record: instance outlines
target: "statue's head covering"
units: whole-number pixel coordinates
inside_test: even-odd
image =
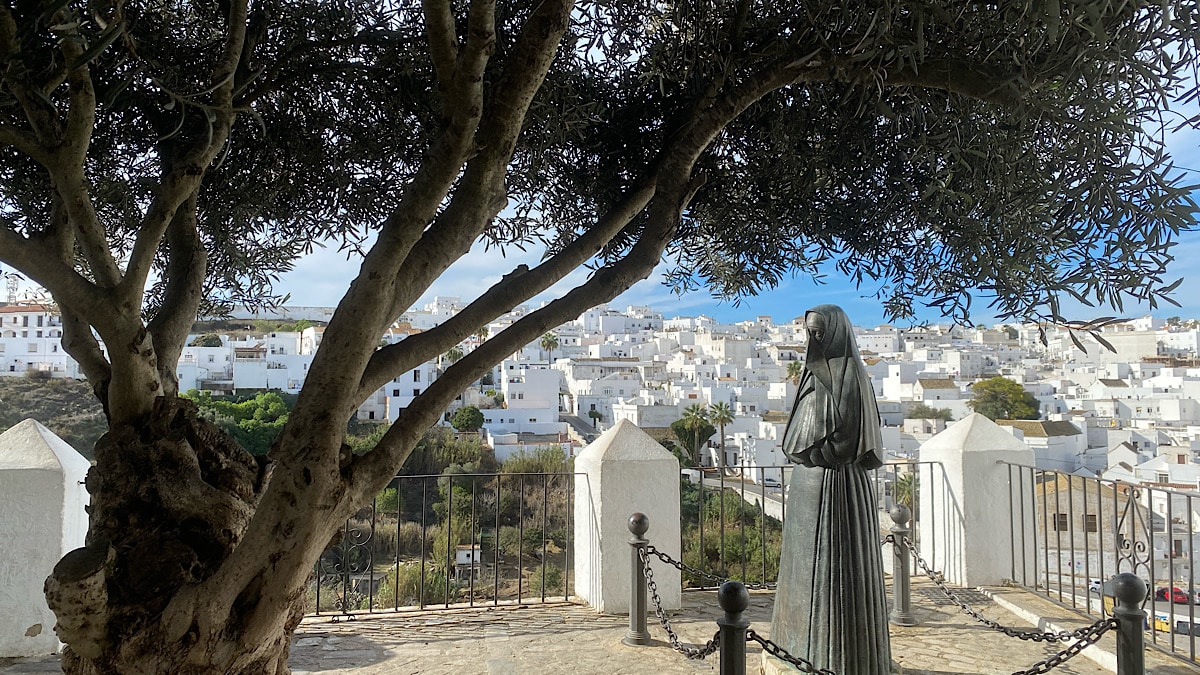
[[[825,330],[819,340],[810,335],[805,367],[809,377],[802,375],[800,388],[785,435],[784,448],[788,455],[806,465],[829,467],[856,462],[866,468],[875,468],[881,465],[883,454],[879,415],[872,384],[859,355],[851,322],[843,310],[836,305],[824,304],[810,309],[805,316],[817,314],[824,318]]]

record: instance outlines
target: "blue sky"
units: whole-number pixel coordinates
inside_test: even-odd
[[[668,317],[706,315],[729,322],[770,315],[777,321],[790,320],[815,304],[832,303],[841,305],[857,325],[873,326],[885,322],[880,302],[872,297],[877,287],[855,288],[852,282],[830,267],[821,286],[806,276],[787,278],[779,287],[742,301],[740,305],[715,300],[704,290],[676,296],[662,282],[662,266],[648,279],[636,285],[609,305],[620,309],[627,305],[651,305]],[[291,294],[290,304],[335,306],[357,272],[359,264],[334,248],[318,249],[311,255],[297,262],[296,269],[284,276],[277,287],[280,292]],[[453,266],[417,304],[426,303],[436,295],[461,297],[465,302],[476,297],[519,263],[537,265],[537,256],[512,250],[503,258],[494,250],[486,252],[479,246]],[[1161,317],[1200,318],[1200,232],[1184,232],[1174,250],[1175,260],[1168,270],[1167,279],[1185,278],[1172,296],[1182,307],[1162,304],[1151,313]],[[1194,182],[1200,182],[1200,131],[1189,129],[1169,135],[1168,144],[1178,166],[1191,168]],[[1141,316],[1152,312],[1148,307],[1126,304],[1122,312],[1078,306],[1063,308],[1068,319],[1083,320],[1104,315]],[[579,270],[530,304],[556,297],[585,278],[585,271]],[[977,297],[972,306],[979,309],[972,317],[977,323],[992,323],[994,318],[985,313],[986,299]],[[926,310],[917,318],[936,323],[941,319],[936,310]]]

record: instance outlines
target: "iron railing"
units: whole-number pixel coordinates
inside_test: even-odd
[[[681,503],[681,550],[684,563],[723,578],[734,578],[750,583],[774,583],[777,578],[783,523],[787,515],[787,488],[794,465],[751,467],[730,467],[723,471],[712,468],[682,470]],[[914,533],[922,518],[929,519],[931,552],[936,552],[939,506],[949,503],[943,469],[939,462],[901,461],[888,463],[873,472],[877,502],[883,523],[889,522],[885,514],[899,502],[912,509]],[[704,589],[714,586],[711,576],[684,572],[683,587]],[[920,508],[921,485],[925,485],[929,503],[924,510]]]
[[[1117,573],[1133,573],[1142,579],[1150,590],[1144,606],[1148,616],[1149,643],[1167,652],[1197,663],[1197,639],[1200,635],[1200,570],[1196,570],[1196,546],[1200,541],[1200,493],[1083,476],[1006,462],[1008,471],[1012,580],[1061,604],[1093,616],[1111,616],[1115,600],[1111,580]],[[1188,602],[1174,602],[1174,589],[1179,589]]]
[[[575,473],[466,473],[460,474],[397,476],[381,494],[347,521],[338,539],[320,556],[309,584],[310,613],[350,616],[360,613],[488,604],[564,601],[571,599],[573,584],[573,506]]]

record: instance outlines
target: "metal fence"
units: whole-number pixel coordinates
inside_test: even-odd
[[[348,520],[336,542],[320,556],[308,588],[310,613],[319,614],[352,615],[357,613],[489,604],[561,601],[571,598],[573,585],[573,518],[574,474],[514,473],[466,474],[398,476],[373,501]]]
[[[1197,663],[1197,640],[1200,636],[1200,570],[1196,570],[1196,546],[1200,541],[1199,493],[1095,478],[1008,463],[1010,528],[1014,544],[1010,553],[1012,580],[1064,605],[1097,617],[1111,616],[1114,603],[1111,578],[1119,573],[1133,573],[1142,579],[1150,590],[1144,607],[1148,616],[1149,643],[1165,651]]]
[[[726,469],[683,469],[681,489],[681,553],[685,565],[710,572],[710,576],[683,572],[683,587],[704,589],[714,586],[711,574],[723,578],[735,578],[748,583],[774,583],[777,578],[783,523],[787,515],[787,487],[794,465]],[[888,463],[873,472],[882,530],[891,525],[886,513],[898,502],[912,509],[915,530],[923,512],[919,504],[921,484],[928,486],[925,492],[930,503],[924,512],[936,532],[939,505],[948,501],[942,465],[936,462],[903,461]],[[936,549],[936,534],[931,534],[932,543]]]

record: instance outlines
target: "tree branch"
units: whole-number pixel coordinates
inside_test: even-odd
[[[79,363],[80,367],[91,386],[107,417],[109,411],[107,391],[112,375],[111,367],[96,339],[87,320],[72,308],[59,302],[59,310],[63,326],[61,342],[64,350]]]
[[[884,83],[888,85],[939,89],[978,100],[1003,106],[1013,106],[1021,101],[1024,93],[1019,84],[1019,75],[1013,72],[955,61],[933,59],[922,62],[918,70],[906,62],[900,60],[898,68],[887,71]]]
[[[280,438],[286,441],[293,433],[308,435],[339,430],[353,408],[349,404],[358,389],[361,375],[384,329],[393,321],[397,283],[396,270],[430,223],[459,175],[463,163],[471,150],[482,113],[484,67],[495,45],[493,0],[477,0],[471,4],[471,30],[454,79],[459,104],[433,145],[424,162],[403,192],[400,201],[382,225],[378,237],[326,328],[323,342],[339,346],[319,350],[311,366],[291,419],[303,419],[307,414],[323,421],[321,430],[301,430],[289,423]],[[300,441],[294,444],[278,443],[277,447],[294,447],[299,453],[321,453],[316,444]],[[338,458],[309,454],[294,459],[311,463],[334,461]],[[337,401],[338,408],[330,409],[329,401]]]
[[[220,61],[215,65],[212,74],[212,104],[203,108],[213,116],[207,120],[212,132],[207,134],[203,143],[197,143],[166,162],[165,178],[139,229],[119,292],[124,302],[139,305],[155,252],[179,206],[198,190],[207,169],[227,139],[236,114],[232,106],[235,72],[240,62],[246,36],[248,0],[236,0],[230,4],[228,21],[229,31]]]
[[[425,31],[434,68],[439,90],[446,88],[453,77],[458,50],[453,17],[449,0],[423,0],[425,23]]]
[[[40,143],[36,137],[20,129],[10,125],[0,125],[0,145],[7,145],[30,157],[45,167],[50,160],[50,155]]]
[[[495,94],[477,135],[479,152],[468,161],[466,169],[450,203],[436,221],[412,247],[412,251],[394,273],[397,279],[405,279],[405,284],[397,284],[397,295],[393,303],[391,317],[396,316],[405,309],[451,264],[465,253],[490,221],[507,203],[504,188],[505,170],[514,150],[529,106],[544,80],[568,25],[573,2],[569,0],[545,0],[525,23],[503,73],[493,90]]]
[[[91,283],[58,257],[54,252],[35,241],[26,238],[9,227],[0,227],[0,258],[31,279],[48,290],[59,303],[76,307],[89,323],[99,328],[111,325],[113,309],[106,296]]]
[[[164,274],[166,287],[160,308],[147,327],[152,339],[165,395],[177,394],[178,384],[175,369],[187,335],[203,298],[203,285],[207,264],[207,251],[203,245],[197,227],[197,196],[194,192],[176,211],[166,233],[168,260]]]
[[[642,187],[632,192],[618,205],[612,209],[592,227],[557,253],[531,270],[510,273],[456,315],[432,329],[376,351],[367,366],[356,399],[359,403],[390,379],[419,365],[473,334],[478,327],[486,324],[512,307],[542,292],[593,257],[643,209],[654,194],[655,186],[653,179],[647,179]]]
[[[402,423],[393,424],[373,450],[352,460],[350,474],[369,477],[388,475],[403,463],[406,455],[426,428],[435,422],[445,408],[463,389],[506,356],[554,327],[577,317],[588,308],[611,300],[638,281],[647,278],[658,263],[678,224],[687,188],[686,183],[656,194],[650,205],[650,223],[625,257],[600,269],[587,281],[548,305],[523,317],[456,363],[424,391],[401,415]],[[370,490],[367,480],[351,483],[351,491]],[[356,498],[363,498],[355,491]]]

